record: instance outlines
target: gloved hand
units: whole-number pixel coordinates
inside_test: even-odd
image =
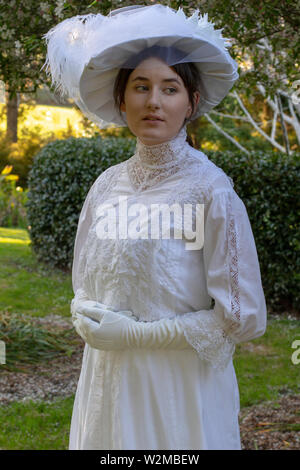
[[[90,344],[91,340],[90,336],[88,333],[88,327],[84,325],[84,319],[92,319],[90,327],[91,328],[97,324],[99,325],[103,319],[104,313],[109,312],[115,312],[112,307],[92,300],[87,300],[87,295],[83,292],[78,292],[76,296],[72,300],[71,305],[72,321],[75,328],[77,332],[82,338],[86,342]],[[125,316],[136,319],[132,312],[128,310],[120,312]]]
[[[141,322],[136,320],[132,312],[128,311],[113,312],[106,307],[101,309],[96,302],[90,301],[84,301],[74,314],[74,318],[73,323],[80,336],[93,348],[103,350],[144,349],[192,349],[192,346],[186,340],[181,326],[177,318],[171,319],[163,319],[152,322]]]
[[[119,312],[112,307],[106,305],[92,300],[78,300],[74,298],[71,302],[71,308],[72,318],[75,318],[78,313],[82,315],[88,316],[88,317],[93,319],[99,323],[102,319],[104,312],[108,311],[111,312]],[[122,310],[122,314],[131,318],[137,319],[131,311],[127,310]]]
[[[89,297],[84,289],[80,288],[76,291],[75,297],[71,300],[71,308],[72,318],[76,312],[81,313],[86,311],[90,313],[92,319],[93,317],[94,308],[99,308],[103,310],[107,310],[116,311],[113,307],[89,299]],[[130,316],[134,315],[129,311],[124,311],[124,314],[128,314]],[[95,318],[98,319],[98,317]]]
[[[146,349],[179,349],[195,349],[201,360],[207,361],[212,367],[222,370],[227,366],[234,352],[234,343],[225,331],[225,325],[219,324],[221,319],[217,320],[213,310],[205,310],[187,313],[172,319],[163,319],[152,322],[144,322],[138,321],[131,311],[124,311],[114,312],[106,305],[94,301],[84,300],[76,303],[77,313],[73,307],[73,323],[78,334],[93,348],[103,350]]]

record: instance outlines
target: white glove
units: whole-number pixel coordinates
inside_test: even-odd
[[[124,315],[134,319],[138,319],[130,310],[126,310],[120,311],[113,309],[114,308],[98,302],[90,300],[78,300],[74,298],[71,302],[71,308],[72,318],[76,319],[76,314],[81,314],[93,319],[99,323],[102,319],[104,312],[108,311],[109,312],[121,313]]]
[[[103,350],[146,349],[192,349],[192,346],[186,340],[181,326],[176,318],[172,319],[163,319],[152,322],[144,322],[136,321],[132,312],[128,311],[113,312],[106,307],[101,309],[96,302],[90,301],[85,301],[80,304],[73,316],[73,323],[79,335],[93,348]]]
[[[114,312],[107,306],[94,301],[84,300],[75,303],[77,311],[72,311],[73,323],[77,332],[91,347],[101,350],[150,349],[164,349],[173,350],[192,349],[196,350],[201,360],[207,361],[212,367],[223,370],[228,364],[234,352],[234,343],[226,333],[225,327],[216,320],[213,310],[205,310],[197,312],[192,312],[170,319],[162,319],[152,322],[139,322],[130,310]]]

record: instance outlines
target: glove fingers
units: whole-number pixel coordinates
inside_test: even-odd
[[[126,310],[122,311],[124,310],[117,312],[121,315],[123,315],[134,320],[135,320],[139,319],[134,315],[132,311],[128,310]]]
[[[132,318],[137,319],[137,318],[133,313],[132,311],[128,310],[119,310],[114,308],[110,306],[108,306],[99,302],[95,302],[95,304],[91,307],[95,307],[100,309],[101,310],[107,311],[115,313],[126,316]]]
[[[95,302],[94,305],[96,307],[102,310],[107,310],[117,312],[117,310],[112,307],[105,304],[99,302]]]
[[[81,315],[81,324],[82,324],[84,329],[88,332],[94,332],[99,331],[100,327],[100,323],[96,318],[96,320],[86,315]]]
[[[78,318],[76,318],[73,322],[74,327],[78,335],[86,342],[87,342],[87,337],[83,329],[82,330],[81,320]]]
[[[76,315],[76,319],[74,323],[78,322],[76,330],[86,343],[88,343],[91,347],[102,350],[111,350],[115,349],[115,345],[113,341],[109,338],[103,337],[102,331],[101,327],[98,322],[96,322],[88,317],[82,315],[77,313]]]
[[[95,321],[99,323],[102,321],[103,317],[107,311],[94,307],[80,307],[75,311],[78,313],[86,317],[88,317]]]
[[[120,325],[119,327],[120,329],[122,324],[125,325],[134,321],[132,318],[125,315],[121,312],[115,313],[116,312],[107,311],[104,315],[102,322],[102,328],[113,326],[119,323]]]
[[[79,301],[78,306],[82,306],[83,308],[87,307],[88,308],[98,308],[102,310],[106,310],[118,312],[116,311],[119,311],[110,306],[93,300],[86,300],[81,302],[80,303]]]
[[[74,301],[74,306],[75,310],[79,311],[83,310],[87,308],[98,308],[101,310],[106,310],[110,309],[110,307],[106,305],[99,302],[97,302],[93,300],[86,300],[82,301]]]

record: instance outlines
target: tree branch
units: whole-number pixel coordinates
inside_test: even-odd
[[[211,114],[219,115],[219,116],[233,119],[237,119],[242,120],[246,122],[250,122],[249,121],[245,116],[232,115],[226,114],[212,110],[210,113]]]
[[[254,120],[246,108],[236,91],[235,90],[232,94],[237,100],[240,106],[244,112],[255,129],[267,140],[275,147],[279,149],[281,152],[286,153],[286,151],[284,147],[279,144],[261,129],[260,128]]]
[[[281,95],[286,97],[288,99],[289,107],[292,116],[287,115],[287,114],[282,111],[282,114],[284,121],[291,125],[294,129],[296,134],[297,139],[300,145],[300,123],[298,118],[295,112],[295,108],[292,102],[291,96],[287,93],[281,90],[277,90]],[[277,115],[278,115],[279,111],[277,99],[276,102],[269,97],[270,96],[266,97],[266,92],[264,86],[260,84],[257,84],[257,87],[260,92],[264,97],[266,101]]]
[[[204,115],[209,122],[223,135],[228,139],[242,151],[249,155],[249,152],[232,137],[225,131],[210,117],[208,113],[205,113]]]
[[[274,112],[272,125],[271,138],[275,140],[276,128],[277,119],[278,113],[278,108],[276,108]],[[277,96],[276,99],[277,101]]]
[[[283,133],[283,135],[286,151],[287,154],[290,155],[290,149],[288,137],[283,115],[282,105],[280,95],[278,92],[278,100],[280,119],[281,125]]]

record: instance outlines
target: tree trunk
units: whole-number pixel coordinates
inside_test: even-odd
[[[18,118],[19,97],[18,93],[13,96],[7,92],[6,95],[6,104],[7,108],[6,121],[7,126],[6,135],[9,140],[13,142],[17,142]]]
[[[277,93],[278,102],[279,106],[279,112],[282,130],[283,132],[283,138],[286,150],[287,155],[290,155],[290,150],[288,136],[287,131],[284,120],[283,115],[283,110],[282,106],[281,97],[279,93]]]

